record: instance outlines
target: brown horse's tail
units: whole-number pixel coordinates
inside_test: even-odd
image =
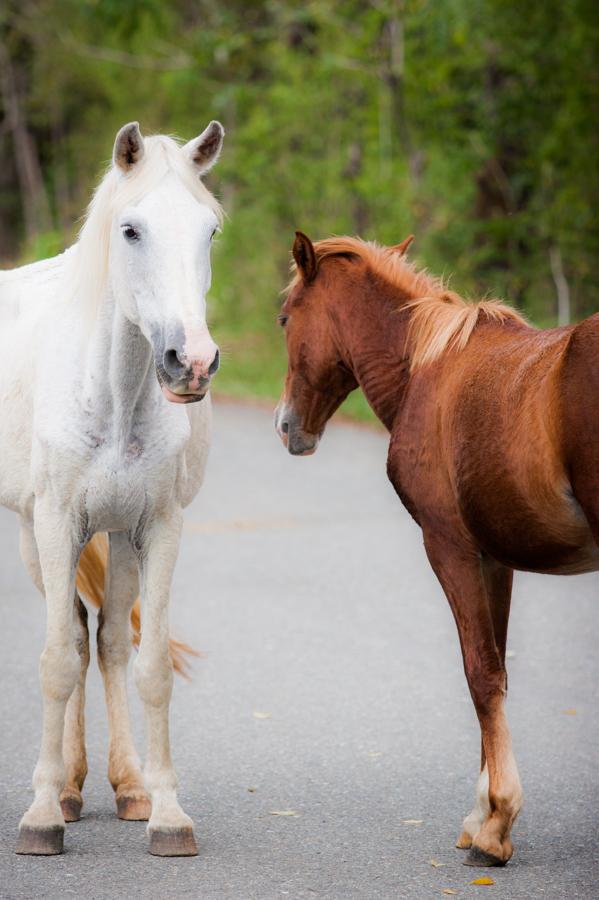
[[[77,573],[77,590],[92,604],[99,609],[103,606],[104,598],[105,577],[108,559],[108,540],[105,534],[97,533],[86,546],[80,558]],[[174,670],[185,677],[189,678],[189,656],[200,656],[195,650],[183,642],[169,638],[169,651]],[[135,647],[139,646],[141,633],[140,601],[138,597],[131,611],[131,622],[133,633],[132,640]]]

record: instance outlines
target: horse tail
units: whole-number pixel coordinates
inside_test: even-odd
[[[77,571],[77,590],[96,608],[101,609],[104,601],[105,579],[109,552],[107,534],[99,533],[94,535],[81,554]],[[188,679],[190,665],[188,657],[193,656],[199,656],[198,652],[186,644],[170,637],[169,642],[169,653],[174,670]],[[137,598],[131,612],[132,640],[135,647],[139,646],[141,635],[141,609],[139,597]]]

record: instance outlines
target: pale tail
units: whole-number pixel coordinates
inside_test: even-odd
[[[104,590],[106,570],[108,558],[108,542],[106,534],[96,534],[85,548],[80,558],[77,574],[77,589],[89,602],[98,608],[102,607],[104,599]],[[169,638],[169,651],[174,670],[185,677],[189,677],[189,656],[199,656],[198,652],[183,642]],[[132,638],[133,644],[137,647],[140,641],[141,633],[141,610],[139,597],[135,602],[131,612]]]

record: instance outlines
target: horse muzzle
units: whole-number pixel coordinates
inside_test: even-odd
[[[292,456],[308,456],[313,454],[317,449],[321,434],[312,434],[302,429],[299,418],[292,409],[285,404],[280,404],[275,411],[275,428],[282,442]]]
[[[201,401],[208,391],[212,377],[219,368],[220,354],[215,345],[212,353],[196,358],[188,358],[185,353],[174,348],[165,350],[160,360],[156,360],[156,372],[163,394],[168,401],[175,403],[191,403]]]

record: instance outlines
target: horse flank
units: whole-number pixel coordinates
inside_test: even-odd
[[[509,321],[526,324],[524,319],[516,310],[497,300],[469,302],[456,293],[448,290],[443,280],[432,276],[425,270],[419,269],[393,247],[385,247],[371,241],[367,242],[358,238],[346,236],[329,238],[313,243],[318,262],[331,257],[358,258],[372,271],[393,285],[404,298],[400,308],[411,310],[411,315],[407,341],[411,371],[432,363],[450,350],[460,351],[465,348],[481,316],[499,323]],[[289,284],[288,292],[298,283],[300,276],[296,273]]]

